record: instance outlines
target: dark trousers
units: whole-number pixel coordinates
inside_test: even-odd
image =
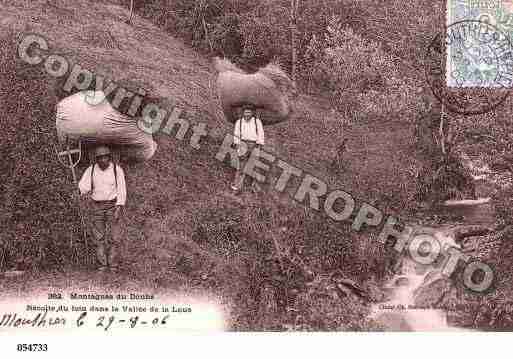
[[[113,264],[115,253],[115,248],[118,243],[118,238],[119,227],[114,219],[114,215],[116,208],[116,199],[109,201],[90,201],[90,209],[89,214],[92,236],[96,246],[96,253],[98,261],[101,266],[109,266]]]
[[[243,170],[251,155],[256,147],[258,152],[258,146],[256,142],[250,141],[243,141],[247,146],[247,150],[244,154],[239,146],[238,152],[238,156],[236,159],[236,171],[234,185],[239,191],[243,189],[244,182],[246,175]],[[249,176],[249,180],[250,184],[255,184],[253,185],[258,186],[256,180]]]

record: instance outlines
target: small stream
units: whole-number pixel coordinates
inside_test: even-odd
[[[383,303],[375,304],[372,310],[371,318],[375,320],[383,326],[389,331],[460,331],[461,329],[449,326],[447,323],[447,315],[445,311],[440,309],[422,308],[416,305],[416,297],[420,289],[442,278],[441,269],[437,264],[427,266],[416,263],[409,255],[405,255],[402,261],[400,273],[394,276],[387,284],[384,289],[389,292],[389,300]],[[446,235],[445,230],[439,230],[431,234],[438,240],[444,249],[452,247],[459,247],[451,236]]]
[[[415,229],[415,236],[427,234],[435,238],[440,245],[441,251],[438,259],[432,265],[425,265],[415,262],[406,249],[404,250],[399,271],[384,287],[389,299],[385,302],[374,305],[371,317],[390,331],[457,331],[468,330],[454,327],[448,325],[446,310],[434,309],[428,306],[420,307],[417,300],[421,291],[433,291],[435,286],[429,286],[439,280],[446,281],[454,280],[443,276],[441,272],[445,261],[447,251],[451,248],[463,249],[455,240],[454,229],[462,225],[490,225],[494,220],[493,210],[489,198],[481,198],[476,200],[456,201],[450,201],[446,211],[454,215],[460,215],[465,218],[464,222],[441,225],[436,227],[413,225]],[[429,246],[423,252],[429,253]]]
[[[383,288],[389,293],[387,302],[375,304],[372,310],[371,318],[377,321],[388,331],[467,331],[469,330],[448,325],[447,314],[446,310],[427,307],[422,308],[416,305],[416,300],[422,290],[436,290],[428,286],[441,279],[448,280],[446,277],[442,277],[441,270],[442,266],[438,261],[428,266],[416,263],[405,250],[399,272]],[[416,235],[425,233],[435,237],[440,242],[442,258],[445,251],[452,247],[462,249],[460,245],[456,243],[452,229],[462,225],[481,225],[492,226],[495,222],[495,214],[490,197],[492,186],[505,182],[498,173],[492,173],[486,165],[479,167],[468,159],[464,165],[471,170],[476,187],[476,194],[482,197],[475,200],[446,201],[444,206],[443,213],[463,218],[462,222],[431,227],[414,225]]]

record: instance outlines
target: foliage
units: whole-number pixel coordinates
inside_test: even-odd
[[[325,83],[333,98],[333,104],[341,108],[348,99],[353,111],[364,117],[390,118],[400,116],[407,117],[408,108],[412,107],[411,89],[406,81],[402,79],[392,57],[384,51],[380,44],[364,38],[349,27],[345,27],[337,20],[333,18],[327,27],[322,51],[315,51],[318,55],[311,65],[319,70],[322,77],[320,80]],[[320,47],[315,42],[311,46]]]
[[[402,60],[397,58],[397,44],[389,39],[373,35],[386,30],[368,21],[374,15],[367,10],[376,6],[368,1],[355,2],[327,0],[322,2],[300,1],[297,23],[299,34],[297,48],[298,82],[300,89],[323,95],[337,108],[350,118],[359,120],[369,118],[382,120],[397,119],[408,121],[414,116],[417,103],[415,92],[418,74],[413,72]],[[246,70],[253,71],[271,62],[279,63],[291,72],[291,53],[290,0],[262,0],[257,2],[224,0],[174,1],[153,0],[138,5],[137,12],[151,20],[173,34],[179,35],[194,47],[211,55],[228,57]],[[420,5],[399,7],[416,14]],[[412,41],[413,34],[409,32],[401,40]],[[428,23],[423,19],[414,25],[426,27]],[[394,7],[389,15],[399,17]],[[399,29],[394,29],[393,37],[400,33]],[[422,11],[430,11],[422,6]]]
[[[295,303],[298,310],[292,315],[294,326],[289,329],[296,330],[333,331],[372,331],[381,329],[379,325],[369,318],[369,307],[364,305],[358,297],[335,290],[327,277],[319,277],[302,293],[298,296]]]
[[[237,208],[226,203],[206,209],[194,220],[192,239],[204,249],[228,260],[246,264],[249,286],[241,305],[248,306],[247,310],[257,312],[250,327],[262,330],[284,330],[293,328],[297,330],[370,330],[373,326],[365,319],[368,309],[365,303],[353,297],[343,298],[333,294],[333,290],[327,287],[326,273],[339,272],[359,282],[368,282],[370,273],[380,280],[388,275],[388,267],[393,254],[366,234],[358,235],[351,231],[348,225],[337,226],[314,214],[269,201]]]

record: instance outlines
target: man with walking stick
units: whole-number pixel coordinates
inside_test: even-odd
[[[124,173],[121,167],[112,161],[110,148],[102,145],[96,148],[95,153],[95,163],[87,168],[82,177],[78,185],[81,195],[89,194],[90,198],[90,207],[89,224],[96,247],[96,253],[100,271],[110,269],[114,266],[115,250],[118,244],[119,228],[119,222],[126,199],[126,186]]]

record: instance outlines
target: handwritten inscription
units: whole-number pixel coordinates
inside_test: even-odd
[[[33,316],[17,313],[7,313],[0,315],[0,330],[4,328],[21,328],[25,327],[40,328],[64,327],[68,325],[79,328],[84,326],[100,328],[106,331],[116,326],[126,326],[130,328],[149,326],[150,327],[163,327],[172,319],[172,315],[182,315],[188,313],[192,313],[192,308],[188,306],[174,306],[176,305],[158,307],[154,306],[149,307],[134,305],[110,306],[110,308],[106,306],[90,305],[89,307],[72,305],[71,307],[64,305],[53,306],[51,305],[26,305],[26,311],[38,311]],[[78,314],[71,314],[74,312]]]
[[[129,293],[125,294],[107,293],[91,293],[81,294],[73,292],[68,294],[56,292],[47,293],[49,302],[41,304],[31,303],[24,306],[25,311],[11,310],[11,312],[0,313],[0,329],[31,328],[41,329],[52,328],[98,328],[106,331],[116,327],[122,328],[151,327],[165,327],[168,322],[172,322],[173,318],[177,318],[192,312],[192,307],[185,305],[155,305],[147,301],[155,298],[153,294],[139,294]],[[143,300],[139,303],[129,302],[124,302],[124,300]],[[119,303],[109,303],[110,300],[119,300]],[[82,299],[84,302],[77,302],[72,299]],[[70,299],[71,303],[63,299]]]
[[[45,327],[49,327],[64,326],[66,323],[66,319],[62,317],[52,317],[48,316],[47,312],[37,314],[31,318],[23,317],[16,313],[4,314],[0,322],[0,327],[39,327],[37,328]]]
[[[110,329],[115,325],[131,328],[142,327],[146,326],[151,327],[162,327],[166,325],[171,318],[171,314],[166,314],[144,317],[139,315],[124,317],[121,315],[102,315],[98,316],[86,311],[79,313],[77,319],[69,322],[63,317],[53,317],[49,316],[48,312],[38,313],[31,317],[24,317],[17,313],[13,313],[3,314],[0,323],[0,328],[18,328],[25,327],[40,328],[63,327],[69,324],[77,328],[91,326],[102,329],[106,331]],[[185,309],[183,308],[175,308],[177,312]]]
[[[153,327],[166,325],[170,317],[169,313],[168,315],[160,316],[155,317],[149,321],[145,320],[141,317],[137,316],[126,318],[121,318],[115,315],[107,316],[101,316],[96,319],[93,319],[96,327],[107,331],[115,324],[123,326],[127,326],[130,328],[134,328],[137,326],[153,326]],[[88,312],[82,312],[78,318],[76,322],[76,327],[81,327],[85,325],[88,319]]]

